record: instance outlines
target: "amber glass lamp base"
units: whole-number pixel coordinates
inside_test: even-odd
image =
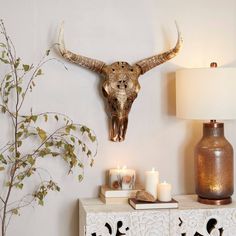
[[[211,122],[203,124],[203,136],[197,145],[195,149],[195,189],[198,196],[198,201],[201,203],[213,205],[220,205],[229,204],[232,202],[231,197],[233,193],[234,186],[233,153],[233,149],[231,144],[227,140],[224,136],[224,124],[215,121],[211,121]]]

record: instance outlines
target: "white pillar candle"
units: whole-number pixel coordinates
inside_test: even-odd
[[[135,170],[131,169],[127,169],[127,167],[125,166],[120,170],[121,182],[121,186],[122,190],[130,190],[135,188],[135,183],[136,177]]]
[[[157,185],[159,182],[159,172],[154,170],[156,169],[154,168],[153,167],[151,171],[146,171],[145,174],[145,190],[151,194],[156,198],[157,198]]]
[[[112,189],[121,189],[121,178],[120,173],[121,169],[118,167],[119,168],[114,168],[109,170],[109,187]]]
[[[170,184],[165,181],[162,183],[158,184],[157,189],[157,195],[158,193],[157,197],[159,201],[167,202],[171,201],[172,197],[171,196],[171,192],[172,188],[171,184]]]

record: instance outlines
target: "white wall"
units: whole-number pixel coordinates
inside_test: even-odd
[[[160,172],[161,179],[172,182],[174,194],[194,192],[193,179],[193,147],[201,135],[201,122],[194,122],[175,119],[175,89],[174,74],[177,69],[183,67],[208,67],[211,61],[217,61],[219,65],[228,66],[236,66],[236,0],[221,0],[198,1],[186,0],[173,1],[169,0],[121,0],[117,1],[111,0],[50,0],[20,0],[0,0],[0,17],[4,19],[8,32],[15,44],[18,54],[29,63],[37,61],[45,50],[56,40],[58,27],[61,21],[65,19],[65,36],[67,47],[76,52],[111,63],[118,60],[122,60],[134,63],[143,58],[168,49],[174,45],[177,37],[174,23],[177,19],[183,35],[184,41],[184,48],[176,58],[150,71],[140,78],[141,90],[137,99],[134,103],[129,118],[129,125],[125,142],[121,143],[112,143],[108,139],[107,117],[104,110],[104,103],[98,88],[101,80],[96,74],[66,62],[70,71],[65,71],[60,65],[53,63],[47,66],[44,77],[37,82],[37,87],[28,101],[29,105],[33,105],[35,111],[56,111],[65,113],[72,117],[75,122],[84,123],[95,130],[99,141],[99,149],[94,168],[86,168],[84,181],[79,184],[74,176],[67,176],[62,163],[48,159],[46,166],[53,175],[62,188],[61,193],[51,193],[44,207],[29,208],[21,213],[21,217],[15,217],[9,229],[9,236],[19,235],[30,236],[78,236],[78,212],[77,199],[84,197],[96,197],[98,193],[98,186],[104,183],[104,174],[106,170],[119,164],[128,166],[136,169],[141,180],[145,171],[155,166]],[[231,142],[236,148],[236,123],[231,121],[225,123],[226,135]]]

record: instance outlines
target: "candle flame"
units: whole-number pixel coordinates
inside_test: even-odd
[[[155,170],[154,166],[152,169],[152,172],[156,171]]]
[[[125,164],[122,169],[125,170],[123,169],[127,169],[127,166]]]

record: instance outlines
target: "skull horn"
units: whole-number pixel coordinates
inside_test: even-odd
[[[151,57],[147,58],[137,62],[136,65],[138,65],[141,69],[141,74],[143,74],[153,68],[171,59],[177,55],[181,48],[183,43],[183,40],[177,24],[175,21],[178,34],[178,39],[175,47],[168,51]]]
[[[62,22],[59,34],[58,42],[59,40],[59,50],[62,56],[70,61],[86,68],[90,70],[94,71],[98,73],[102,73],[102,69],[105,64],[104,62],[94,59],[89,58],[78,54],[76,54],[70,51],[65,48],[64,37],[64,22]]]

